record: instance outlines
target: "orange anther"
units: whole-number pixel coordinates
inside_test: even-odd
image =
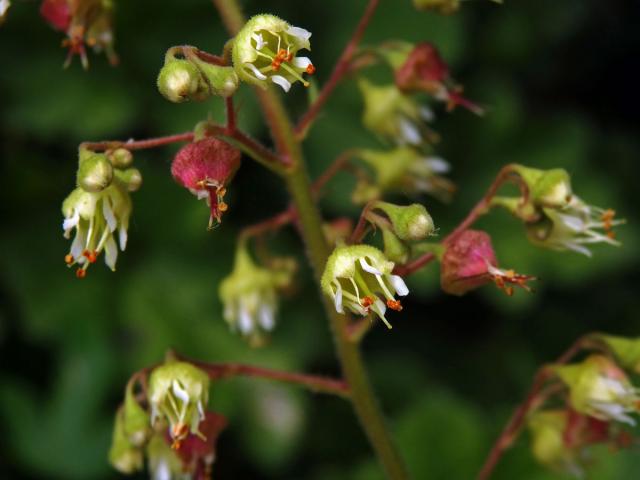
[[[97,252],[95,251],[90,251],[86,250],[83,252],[83,256],[86,257],[90,264],[91,263],[95,263],[97,259]]]
[[[387,303],[388,308],[389,308],[396,311],[402,311],[403,308],[400,301],[392,300],[387,300],[386,305]]]
[[[220,212],[224,212],[228,210],[228,206],[226,203],[222,202],[221,201],[218,205],[218,209]]]
[[[364,296],[366,297],[363,297],[360,303],[364,308],[368,308],[374,303],[374,299],[373,298],[369,296]]]
[[[227,188],[221,187],[217,189],[216,194],[220,197],[224,197],[227,192],[226,189]]]
[[[313,64],[309,64],[306,68],[306,73],[310,75],[311,75],[315,73],[316,69]]]
[[[616,238],[616,233],[612,231],[607,231],[606,234],[607,237],[613,240],[614,239]]]
[[[78,268],[76,271],[76,277],[80,279],[84,278],[86,275],[86,270],[82,268]]]
[[[67,254],[64,259],[66,264],[70,265],[74,263],[74,259],[73,255],[69,254]]]

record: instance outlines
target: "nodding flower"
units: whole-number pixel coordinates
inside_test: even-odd
[[[303,28],[296,27],[273,15],[264,14],[252,17],[239,32],[233,41],[232,57],[234,66],[240,79],[252,84],[265,88],[271,83],[278,85],[287,93],[292,84],[299,80],[305,87],[310,84],[304,79],[303,74],[311,75],[315,72],[315,68],[308,57],[296,56],[301,49],[310,50],[310,41],[311,33]]]
[[[576,411],[604,421],[615,421],[632,425],[637,423],[629,414],[638,412],[640,405],[640,397],[637,389],[632,385],[624,371],[620,368],[610,359],[603,355],[595,354],[588,357],[580,363],[554,367],[554,371],[569,388],[571,405]]]
[[[486,232],[474,230],[466,230],[454,238],[447,246],[441,262],[441,286],[445,292],[455,295],[463,295],[469,291],[491,282],[510,296],[514,294],[514,287],[520,287],[527,291],[531,290],[527,282],[536,278],[534,277],[515,273],[513,270],[506,270],[499,268],[491,241],[491,237]]]
[[[172,447],[178,449],[182,441],[191,433],[204,438],[203,434],[199,431],[200,422],[205,419],[205,409],[208,403],[209,391],[209,379],[207,373],[186,362],[170,362],[154,369],[149,378],[149,400],[151,408],[151,415],[150,419],[152,427],[162,417],[169,423],[169,433],[173,443]]]
[[[384,315],[387,308],[398,311],[402,310],[402,304],[394,295],[405,296],[410,292],[400,276],[392,274],[394,263],[389,261],[381,251],[371,246],[365,245],[354,246],[340,246],[335,249],[327,261],[321,282],[324,293],[331,298],[338,313],[345,313],[345,309],[355,314],[365,316],[372,312],[376,314],[385,324],[389,328],[393,328]]]
[[[226,193],[226,187],[233,177],[240,165],[241,152],[224,141],[211,137],[206,137],[184,146],[176,155],[171,166],[172,175],[178,183],[191,191],[199,199],[205,199],[210,209],[209,229],[221,223],[222,216],[229,206],[223,201]]]
[[[455,185],[444,176],[450,169],[449,162],[437,156],[422,153],[408,146],[402,146],[387,151],[362,149],[357,151],[356,158],[367,166],[372,175],[360,175],[352,197],[355,202],[361,204],[377,199],[388,193],[395,192],[412,195],[423,194],[429,194],[444,202],[451,200],[455,190]]]
[[[433,113],[428,107],[419,105],[416,101],[402,93],[394,84],[382,85],[375,85],[367,80],[361,79],[358,84],[364,100],[364,110],[362,120],[365,127],[374,133],[394,144],[401,146],[411,146],[418,147],[430,142],[435,143],[439,137],[426,124],[433,119]]]
[[[614,227],[626,223],[623,219],[615,220],[615,211],[596,207],[587,204],[578,197],[573,195],[565,208],[542,208],[542,219],[534,223],[527,224],[527,231],[529,239],[536,245],[561,251],[566,250],[577,252],[590,257],[592,253],[588,246],[593,244],[604,243],[618,247],[621,243],[615,239]]]
[[[267,336],[276,327],[276,318],[279,304],[278,297],[279,291],[289,286],[295,267],[295,263],[284,261],[272,269],[261,267],[254,263],[245,245],[242,241],[236,251],[234,267],[232,273],[220,283],[219,294],[224,306],[224,318],[233,331],[239,332],[253,347],[263,346]]]

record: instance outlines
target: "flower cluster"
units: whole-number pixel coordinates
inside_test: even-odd
[[[80,278],[84,277],[89,266],[97,261],[100,254],[104,251],[106,265],[115,270],[118,253],[118,243],[121,251],[126,248],[129,222],[132,209],[132,204],[129,193],[138,189],[141,184],[141,174],[136,168],[129,168],[132,157],[129,151],[122,149],[100,153],[95,153],[81,148],[77,179],[78,187],[63,201],[62,212],[64,216],[63,227],[65,238],[71,238],[73,230],[75,232],[69,253],[65,256],[65,261],[69,267],[77,265],[76,275]]]
[[[112,17],[114,5],[112,0],[43,0],[40,10],[42,17],[56,30],[66,32],[67,38],[62,44],[69,49],[65,67],[69,64],[74,55],[80,56],[83,67],[88,69],[88,60],[86,54],[86,46],[92,47],[97,52],[104,51],[111,64],[117,64],[118,58],[113,47]]]
[[[265,88],[270,84],[275,84],[279,86],[287,93],[292,84],[299,80],[305,87],[310,84],[302,77],[305,73],[310,75],[315,72],[315,68],[308,57],[296,56],[301,49],[310,50],[310,41],[311,33],[302,28],[292,26],[283,20],[273,15],[262,14],[252,17],[245,25],[236,36],[233,42],[232,58],[235,69],[241,80]]]
[[[357,245],[353,246],[340,246],[335,249],[329,258],[322,276],[321,285],[324,292],[332,301],[337,312],[344,314],[346,309],[352,313],[365,316],[372,312],[376,314],[385,324],[388,328],[392,328],[385,316],[387,307],[393,310],[402,311],[401,303],[394,295],[405,296],[410,292],[400,276],[392,274],[394,263],[387,260],[384,254],[376,248],[366,245]]]
[[[224,318],[232,330],[237,332],[249,341],[252,346],[259,346],[263,345],[268,334],[275,328],[278,305],[278,292],[289,286],[295,267],[295,263],[286,259],[275,263],[271,268],[264,268],[257,265],[253,262],[244,242],[240,242],[236,252],[233,272],[220,283],[219,295],[224,305]]]
[[[121,473],[130,474],[142,469],[145,455],[147,459],[151,478],[160,479],[178,478],[204,480],[210,477],[211,467],[215,459],[215,446],[217,438],[228,423],[223,416],[205,410],[208,401],[209,379],[205,372],[186,362],[171,361],[154,369],[149,377],[148,389],[135,393],[133,379],[127,386],[124,404],[117,410],[109,458],[111,464]],[[143,405],[148,405],[150,412]]]

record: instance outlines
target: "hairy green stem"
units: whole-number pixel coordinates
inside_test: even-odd
[[[318,286],[330,249],[322,229],[322,220],[314,200],[310,181],[306,171],[303,155],[292,124],[279,98],[270,90],[256,90],[278,152],[288,165],[284,177],[285,181],[298,215],[299,227]],[[395,480],[401,480],[409,477],[404,464],[388,430],[382,413],[374,394],[358,345],[351,342],[347,333],[349,320],[347,316],[338,314],[332,306],[323,298],[344,376],[350,388],[352,405],[371,444],[388,477]],[[235,35],[243,24],[243,17],[236,0],[214,0],[228,30]]]

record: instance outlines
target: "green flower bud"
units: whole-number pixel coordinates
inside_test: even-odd
[[[437,12],[443,14],[447,15],[452,14],[458,11],[460,7],[460,0],[413,0],[413,3],[416,9],[421,10],[432,10]]]
[[[138,191],[142,184],[142,176],[140,171],[136,168],[130,168],[124,171],[120,170],[116,170],[115,173],[116,178],[126,186],[127,191],[132,192]]]
[[[383,229],[382,231],[384,246],[384,255],[390,260],[397,263],[403,264],[407,262],[410,254],[409,247],[401,240],[389,229]]]
[[[636,373],[640,373],[640,338],[627,338],[618,336],[606,335],[598,335],[597,339],[603,342],[614,354],[621,366]]]
[[[253,262],[244,242],[240,242],[236,251],[233,272],[220,283],[219,295],[224,307],[224,317],[231,329],[241,334],[251,345],[256,347],[261,346],[265,343],[266,335],[275,328],[276,316],[278,308],[278,290],[285,288],[290,284],[295,265],[286,262],[269,269],[260,267]]]
[[[126,387],[124,404],[122,408],[122,427],[124,432],[131,444],[137,447],[143,446],[146,442],[150,433],[149,424],[150,426],[150,418],[148,413],[138,402],[135,396],[133,382],[129,382]]]
[[[125,148],[116,148],[118,149],[106,151],[106,154],[111,163],[115,168],[120,169],[125,169],[130,166],[133,161],[133,155],[130,151]]]
[[[569,204],[572,198],[572,192],[570,178],[569,174],[563,169],[542,170],[518,165],[514,165],[513,170],[518,173],[529,189],[529,200],[539,207],[556,208],[564,208]]]
[[[229,97],[235,93],[239,85],[239,78],[233,67],[215,65],[196,59],[190,60],[197,65],[207,84],[212,95],[224,97]]]
[[[372,208],[382,210],[388,217],[392,224],[394,232],[399,239],[406,241],[417,241],[422,240],[434,234],[435,229],[433,221],[425,207],[419,204],[414,204],[407,206],[399,206],[385,202],[376,202]]]
[[[175,446],[179,447],[180,443],[190,432],[202,437],[199,431],[199,424],[204,418],[209,395],[209,379],[207,373],[186,362],[170,362],[154,369],[150,376],[149,383],[149,400],[151,408],[151,424],[154,425],[160,417],[164,417],[168,422],[170,427],[169,431]]]
[[[125,422],[122,408],[116,414],[112,439],[112,443],[109,452],[109,462],[115,469],[124,474],[131,474],[142,469],[143,465],[143,452],[132,443],[124,428]]]
[[[105,154],[85,151],[80,153],[79,167],[77,173],[77,185],[87,192],[96,193],[101,191],[110,185],[113,178],[113,167]]]
[[[321,281],[322,290],[333,302],[338,313],[344,313],[344,308],[356,314],[366,316],[372,311],[381,318],[388,328],[392,328],[385,316],[387,307],[400,312],[402,308],[400,301],[396,300],[395,295],[404,296],[408,294],[409,290],[401,277],[392,273],[394,265],[380,250],[368,245],[356,245],[354,246],[340,246],[335,249],[327,261]]]
[[[299,80],[305,87],[310,84],[302,77],[303,73],[314,74],[315,68],[308,57],[296,57],[300,49],[310,50],[309,40],[311,33],[301,28],[292,26],[283,20],[273,15],[263,14],[252,17],[238,33],[233,41],[232,56],[234,67],[240,79],[251,84],[264,88],[272,83],[280,86],[287,93],[292,84]]]
[[[157,85],[160,92],[167,100],[175,103],[179,103],[189,100],[203,100],[207,98],[209,94],[209,90],[200,72],[199,68],[188,60],[180,59],[169,59],[162,68],[157,79]]]
[[[590,355],[582,363],[555,367],[554,371],[570,390],[570,400],[572,408],[578,412],[606,421],[615,421],[635,425],[635,421],[628,413],[637,412],[640,399],[635,389],[623,371],[608,358],[602,355]]]

